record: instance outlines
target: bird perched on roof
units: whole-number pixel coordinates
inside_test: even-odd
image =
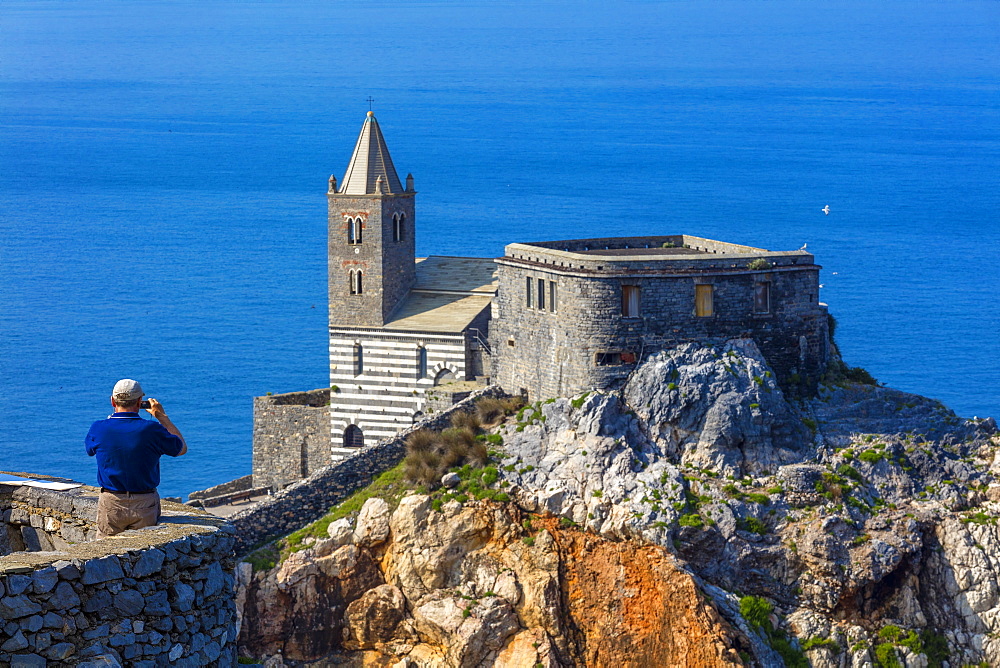
[[[825,205],[823,209],[820,209],[823,211],[825,215],[829,215],[829,214],[831,211],[829,205]]]
[[[805,251],[807,248],[807,243],[804,243],[802,247],[798,250],[802,251]]]

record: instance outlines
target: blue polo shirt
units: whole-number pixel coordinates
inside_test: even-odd
[[[182,438],[172,434],[158,422],[141,418],[137,412],[120,412],[94,423],[86,436],[85,444],[88,455],[97,457],[99,486],[118,492],[141,492],[155,489],[160,483],[159,459],[161,455],[178,456],[183,447]]]

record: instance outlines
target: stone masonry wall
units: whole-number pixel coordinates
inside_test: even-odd
[[[253,401],[253,450],[252,461],[253,487],[269,486],[276,490],[294,481],[299,480],[331,462],[330,449],[330,389],[256,397]]]
[[[236,611],[234,585],[234,529],[223,520],[193,511],[169,511],[160,525],[98,541],[90,541],[96,516],[97,490],[86,486],[63,492],[0,484],[0,501],[8,539],[27,527],[44,532],[51,544],[48,551],[11,551],[0,558],[0,665],[65,667],[129,665],[138,668],[216,666],[235,665]]]
[[[509,393],[526,389],[532,398],[567,396],[596,387],[614,387],[632,371],[634,362],[601,366],[595,362],[599,353],[622,352],[635,362],[652,352],[692,341],[711,343],[731,338],[753,337],[782,382],[799,377],[817,378],[824,371],[828,352],[827,312],[818,302],[818,266],[804,266],[774,268],[761,271],[739,270],[694,272],[677,275],[571,275],[553,267],[501,266],[499,291],[494,304],[496,318],[491,322],[494,377]],[[557,283],[558,296],[556,312],[526,307],[525,280],[527,276]],[[713,284],[714,315],[707,317],[695,316],[695,290],[699,283]],[[640,317],[628,318],[622,316],[622,292],[624,284],[640,287]],[[769,313],[754,313],[754,289],[756,282],[770,282],[771,306]]]
[[[328,283],[330,326],[348,326],[381,327],[387,320],[389,315],[406,295],[415,282],[414,193],[354,196],[328,193]],[[362,243],[348,244],[348,220],[362,218]],[[350,271],[363,271],[363,288],[361,294],[350,294],[348,275]],[[406,226],[401,240],[393,241],[393,214],[405,214]]]
[[[425,418],[410,428],[371,447],[360,450],[357,454],[316,471],[306,479],[294,483],[271,497],[229,518],[237,532],[236,552],[242,555],[269,540],[292,532],[320,518],[334,505],[341,502],[357,490],[369,484],[374,477],[398,464],[405,454],[405,438],[413,431],[420,429],[442,429],[450,425],[450,417],[454,412],[470,409],[478,398],[484,396],[502,396],[503,392],[495,385],[475,393],[447,410]]]

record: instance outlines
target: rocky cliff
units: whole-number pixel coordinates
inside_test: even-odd
[[[331,527],[330,537],[268,571],[244,575],[247,613],[241,637],[246,652],[300,661],[341,659],[358,665],[465,666],[601,665],[928,666],[1000,665],[1000,529],[1000,486],[993,480],[998,439],[993,420],[962,420],[936,402],[883,387],[830,382],[814,400],[787,401],[753,342],[738,340],[716,349],[691,345],[656,355],[638,367],[621,391],[552,399],[527,406],[500,427],[494,460],[507,503],[470,502],[461,496],[407,495],[396,509],[367,507],[356,520]]]

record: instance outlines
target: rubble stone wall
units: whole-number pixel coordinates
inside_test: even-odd
[[[0,484],[0,506],[4,519],[0,539],[6,541],[0,557],[0,665],[67,667],[90,661],[150,668],[161,666],[230,666],[235,664],[236,613],[234,583],[234,530],[224,520],[196,512],[171,511],[157,526],[124,533],[108,539],[94,541],[97,489],[82,486],[65,492]]]

